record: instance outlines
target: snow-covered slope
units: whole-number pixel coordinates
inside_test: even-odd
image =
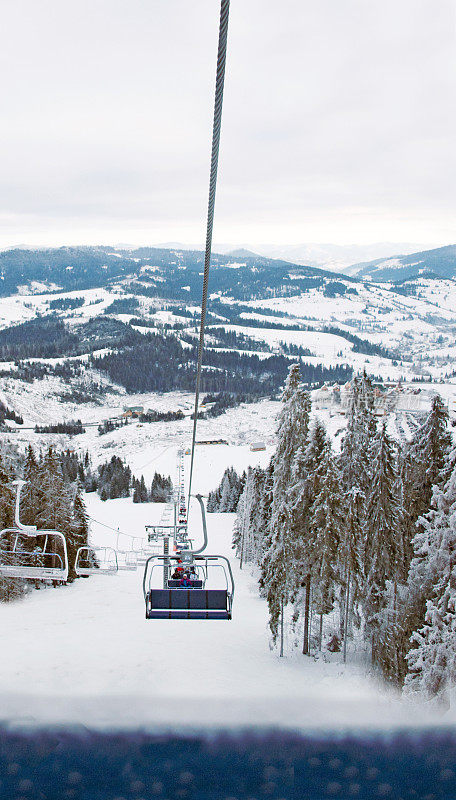
[[[397,253],[387,258],[380,258],[367,262],[355,264],[350,268],[350,273],[373,280],[386,281],[396,281],[416,277],[423,274],[430,273],[442,278],[452,278],[456,276],[456,245],[452,244],[444,247],[401,255]]]
[[[82,579],[68,587],[38,591],[16,604],[0,606],[3,642],[0,697],[3,718],[17,724],[65,722],[113,727],[164,726],[168,728],[228,727],[254,724],[305,729],[312,728],[413,725],[422,720],[392,694],[380,689],[375,680],[367,676],[357,653],[350,653],[346,668],[340,662],[340,656],[316,661],[301,656],[298,648],[295,655],[282,659],[268,648],[266,601],[259,598],[253,577],[234,562],[236,589],[233,621],[145,621],[140,572]],[[90,495],[87,506],[91,517],[133,535],[143,535],[145,522],[157,521],[161,508],[133,505],[129,499],[103,502]],[[232,557],[231,542],[232,515],[209,515],[210,550]],[[196,475],[195,489],[204,490],[213,479],[212,465],[208,463]],[[94,523],[93,540],[104,544],[116,542],[116,534]],[[191,521],[199,531],[200,525],[193,509]]]

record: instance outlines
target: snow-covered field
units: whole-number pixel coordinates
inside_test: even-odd
[[[404,706],[395,694],[381,689],[373,677],[366,675],[365,667],[354,653],[345,668],[339,654],[331,660],[305,658],[297,652],[282,659],[268,647],[266,602],[258,597],[255,581],[247,570],[240,571],[230,547],[233,515],[208,515],[210,551],[225,554],[232,559],[236,584],[233,621],[145,621],[140,571],[78,580],[72,586],[35,592],[16,604],[0,606],[0,620],[3,642],[0,695],[3,720],[12,724],[59,723],[117,727],[197,728],[202,725],[220,727],[256,725],[296,728],[347,728],[415,725],[423,721],[423,712]],[[144,523],[158,521],[162,506],[133,505],[130,499],[102,502],[92,494],[87,499],[90,517],[132,535],[144,535]],[[217,457],[196,473],[195,489],[205,491],[219,475],[222,464]],[[102,544],[115,544],[116,533],[93,523],[93,541]],[[197,509],[193,508],[190,521],[197,539],[200,528]]]
[[[452,372],[454,357],[454,331],[456,324],[456,284],[453,280],[419,278],[414,281],[409,294],[400,294],[400,288],[385,283],[353,282],[339,276],[338,282],[343,294],[328,296],[325,285],[294,296],[252,300],[246,303],[252,311],[242,313],[247,326],[234,326],[235,331],[247,333],[253,339],[266,342],[274,350],[279,351],[281,342],[296,344],[310,349],[318,363],[331,364],[349,363],[358,372],[365,367],[369,373],[393,380],[428,374],[436,378],[445,377]],[[50,303],[54,300],[77,297],[84,299],[84,304],[76,309],[53,311],[71,326],[75,326],[105,312],[115,299],[133,297],[121,281],[109,287],[68,292],[21,294],[0,298],[0,329],[50,312]],[[338,334],[307,331],[274,330],[279,321],[284,327],[299,324],[316,328],[334,326],[392,351],[394,358],[367,356],[357,352],[351,343]],[[138,308],[134,315],[143,317],[155,324],[182,322],[188,326],[187,332],[194,332],[194,323],[166,309],[170,302],[156,298],[137,297]],[[252,328],[248,320],[274,323],[269,328]],[[121,321],[128,322],[132,314],[114,314]],[[198,311],[190,301],[184,313]],[[142,333],[150,332],[151,328],[139,326],[135,329]],[[225,296],[221,299],[228,304],[236,303],[235,299]],[[232,326],[222,319],[219,325],[231,330]]]

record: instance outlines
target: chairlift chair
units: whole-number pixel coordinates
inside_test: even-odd
[[[61,532],[50,530],[36,530],[33,536],[17,528],[8,528],[0,531],[0,574],[13,578],[44,580],[66,581],[68,577],[68,562],[66,540]],[[36,545],[32,549],[28,549],[28,545]]]
[[[203,546],[197,550],[183,549],[175,554],[152,555],[146,562],[143,581],[143,593],[146,606],[146,619],[196,619],[231,620],[234,591],[234,580],[229,559],[220,555],[207,555],[203,553],[208,543],[205,509],[201,495],[196,495],[200,505],[204,538]],[[173,564],[181,566],[185,569],[196,568],[198,575],[198,580],[181,583],[168,576]],[[164,586],[159,589],[156,584],[159,574],[163,574]]]
[[[110,547],[99,547],[83,546],[78,549],[75,561],[75,571],[78,576],[103,575],[113,575],[118,573],[118,564],[117,553],[115,549]]]
[[[159,555],[150,557],[146,564],[143,582],[143,590],[146,607],[146,619],[166,619],[231,620],[234,591],[234,581],[229,560],[221,555],[192,555],[192,564],[203,571],[204,579],[192,581],[184,587],[179,580],[168,579],[166,588],[158,588],[153,585],[155,571],[161,575],[162,567],[180,563],[180,555]],[[220,585],[215,588],[206,588],[213,572],[217,568],[224,578],[214,581]]]
[[[66,581],[68,577],[68,558],[66,540],[65,536],[60,532],[55,530],[39,529],[33,525],[23,525],[20,520],[20,497],[22,488],[26,482],[22,480],[12,482],[16,486],[15,527],[0,531],[0,574],[14,578],[45,580]]]
[[[129,551],[117,551],[118,561],[118,569],[124,571],[136,571],[138,567],[138,556],[137,551],[131,550]]]

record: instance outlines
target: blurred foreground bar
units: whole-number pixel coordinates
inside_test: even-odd
[[[456,734],[453,730],[427,731],[393,734],[306,736],[278,732],[266,733],[174,735],[170,737],[141,733],[100,733],[60,729],[20,732],[9,729],[0,732],[0,797],[16,800],[149,800],[261,800],[299,800],[327,798],[383,798],[429,800],[456,798]]]

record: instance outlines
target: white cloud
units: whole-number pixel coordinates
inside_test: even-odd
[[[264,0],[232,2],[229,50],[215,234],[219,240],[259,242],[414,240],[445,243],[456,240],[455,220],[456,126],[455,95],[456,83],[454,3],[450,0],[284,0],[279,4]],[[0,54],[0,68],[3,79],[0,137],[0,244],[106,241],[202,240],[206,204],[219,0],[34,0],[6,0],[1,7],[5,33]]]

